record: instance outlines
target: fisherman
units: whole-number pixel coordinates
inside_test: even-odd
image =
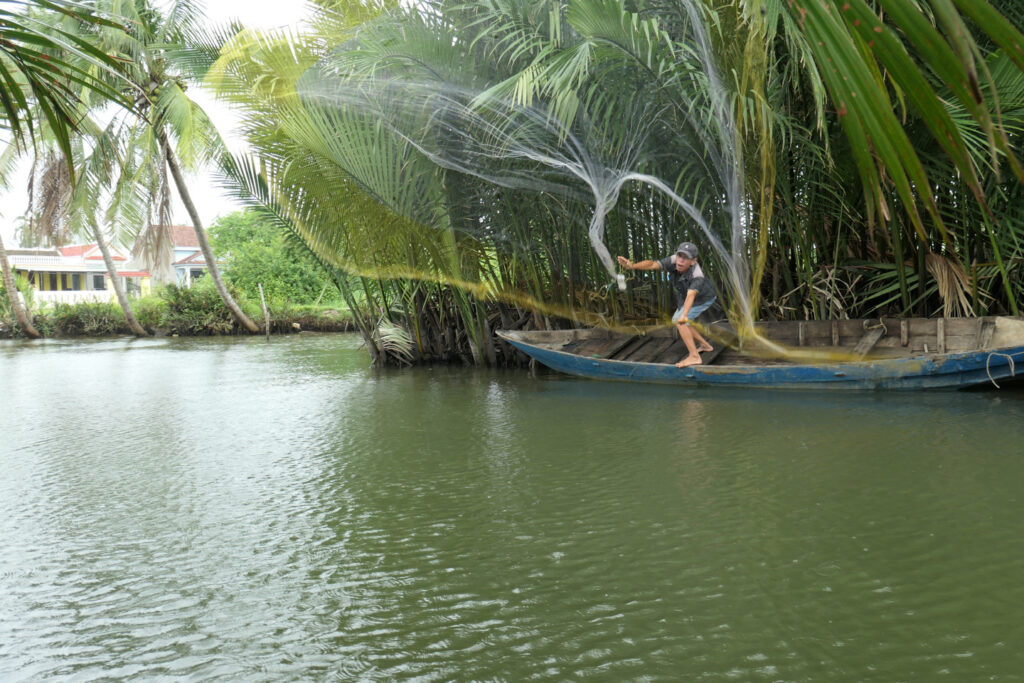
[[[689,321],[694,321],[716,301],[717,296],[715,287],[711,280],[706,277],[701,267],[697,262],[698,251],[696,245],[690,242],[682,242],[677,248],[674,254],[659,260],[645,260],[634,263],[622,256],[617,257],[618,263],[624,268],[630,270],[661,270],[669,273],[676,295],[678,308],[672,316],[672,321],[677,327],[678,332],[690,355],[674,365],[678,368],[702,364],[700,353],[712,351],[713,347],[698,331],[689,325]]]

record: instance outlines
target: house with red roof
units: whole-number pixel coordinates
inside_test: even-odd
[[[55,248],[9,249],[8,253],[12,267],[16,273],[24,276],[33,286],[37,301],[69,303],[113,299],[114,293],[98,245],[94,242]],[[180,286],[188,287],[207,272],[207,265],[193,227],[185,225],[165,225],[172,247],[163,267],[154,267],[153,272],[174,273],[173,280]],[[154,279],[152,274],[132,261],[131,254],[111,245],[110,250],[117,274],[121,278],[129,295],[139,296],[150,293]]]
[[[72,303],[84,301],[106,301],[115,297],[99,246],[95,243],[72,245],[56,248],[12,249],[8,251],[9,260],[16,275],[23,275],[33,287],[37,301]],[[120,249],[111,246],[110,251],[117,275],[123,282],[128,294],[141,295],[149,292],[151,277],[149,273],[131,265],[128,255]]]

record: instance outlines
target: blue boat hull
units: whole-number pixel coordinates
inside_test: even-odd
[[[596,379],[695,386],[713,385],[793,389],[882,390],[959,389],[987,383],[997,383],[1024,374],[1024,345],[996,350],[918,356],[906,358],[837,363],[772,365],[694,366],[679,369],[671,365],[592,358],[536,346],[513,338],[505,337],[510,344],[549,368],[572,375]]]

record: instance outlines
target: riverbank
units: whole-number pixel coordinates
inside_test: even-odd
[[[153,336],[195,336],[250,335],[248,331],[237,324],[223,306],[173,306],[162,300],[151,297],[133,301],[133,309],[142,326]],[[56,304],[33,311],[33,324],[44,337],[62,338],[120,336],[132,334],[120,307],[114,302],[90,302],[74,304]],[[349,311],[325,306],[276,306],[270,310],[270,332],[274,334],[287,334],[303,331],[332,332],[349,332],[357,329]],[[0,313],[0,339],[24,338],[24,334],[7,310]],[[261,311],[246,311],[264,330],[265,320]]]

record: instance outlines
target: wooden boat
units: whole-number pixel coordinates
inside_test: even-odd
[[[921,319],[889,318],[866,320],[760,322],[756,328],[765,338],[793,350],[799,361],[758,358],[735,347],[735,335],[723,324],[711,324],[709,339],[726,340],[712,342],[716,350],[703,355],[703,364],[678,369],[673,364],[688,354],[674,327],[663,327],[637,335],[600,329],[497,332],[501,338],[547,367],[564,373],[591,378],[689,386],[714,385],[775,388],[872,389],[901,390],[932,389],[956,389],[1024,377],[1024,318],[988,317]]]

